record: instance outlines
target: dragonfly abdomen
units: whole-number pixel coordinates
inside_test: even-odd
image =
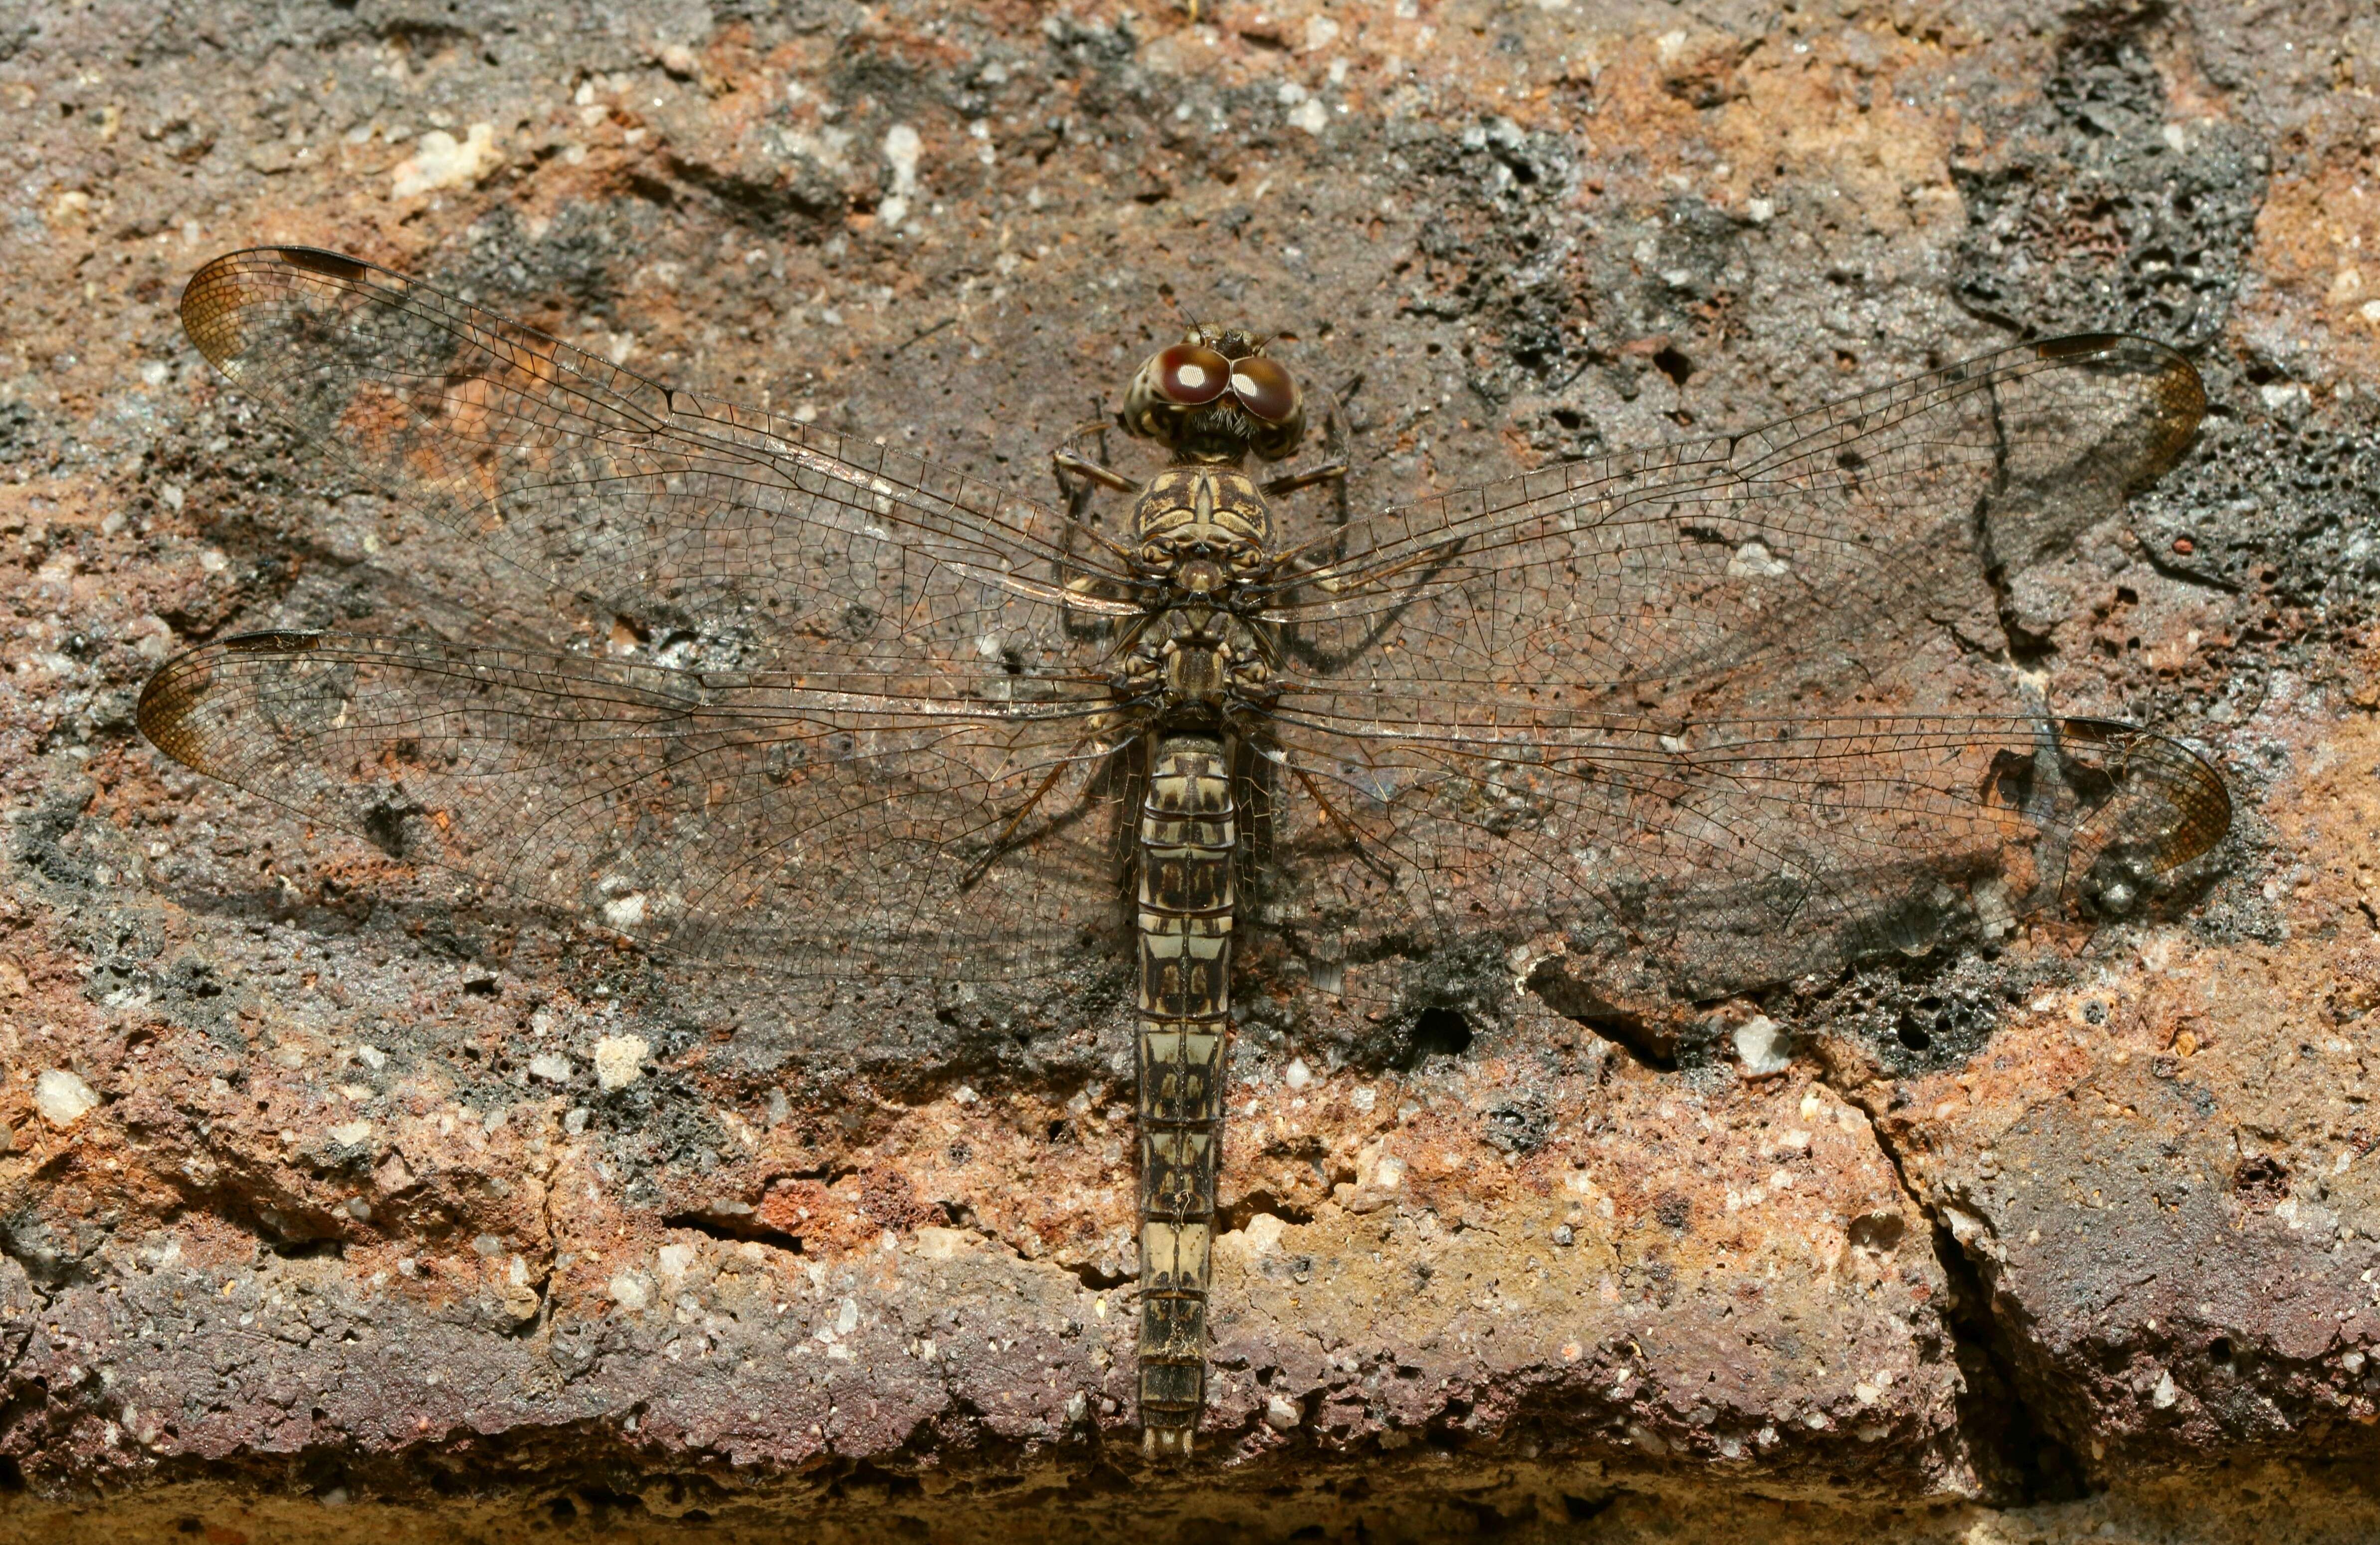
[[[1232,858],[1237,833],[1226,749],[1214,736],[1165,735],[1157,744],[1140,820],[1138,903],[1142,1297],[1138,1353],[1145,1450],[1153,1454],[1188,1454],[1204,1404],[1206,1326],[1229,1001],[1230,943],[1233,918]]]

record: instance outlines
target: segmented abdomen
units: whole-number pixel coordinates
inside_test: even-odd
[[[1145,1448],[1151,1454],[1187,1454],[1204,1403],[1207,1306],[1220,1138],[1233,902],[1232,875],[1236,823],[1225,749],[1213,736],[1167,736],[1159,742],[1140,817],[1138,891],[1138,1028],[1141,1146],[1142,1297],[1139,1340],[1140,1396]]]

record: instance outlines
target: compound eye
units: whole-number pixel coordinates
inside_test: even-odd
[[[1172,347],[1158,354],[1153,362],[1154,382],[1159,396],[1176,406],[1197,407],[1211,403],[1222,394],[1230,383],[1232,367],[1220,353],[1200,345],[1184,343]]]
[[[1249,413],[1267,423],[1285,423],[1298,414],[1301,395],[1286,369],[1275,361],[1258,355],[1232,362],[1231,385],[1233,395]]]

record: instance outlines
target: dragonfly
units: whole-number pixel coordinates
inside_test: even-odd
[[[322,823],[714,971],[838,983],[1033,984],[1106,960],[1132,971],[1138,1100],[1138,1415],[1148,1454],[1187,1456],[1202,1417],[1236,945],[1314,991],[1399,1000],[1399,965],[1464,939],[1566,940],[1586,958],[1635,962],[1688,1002],[2042,917],[2113,918],[2138,910],[2229,828],[2224,776],[2180,741],[2124,721],[2053,712],[2005,651],[1950,642],[2015,566],[2056,552],[2181,456],[2206,404],[2192,364],[2154,340],[2104,334],[2024,343],[1755,428],[1567,461],[1358,517],[1348,513],[1345,413],[1249,330],[1195,322],[1137,368],[1112,419],[1084,426],[1051,455],[1059,496],[1035,499],[905,450],[676,391],[378,265],[286,245],[223,255],[190,279],[179,307],[188,337],[236,387],[417,521],[406,552],[480,624],[375,632],[279,629],[218,637],[168,661],[143,688],[137,723],[165,756]],[[1107,465],[1109,428],[1150,445],[1146,477]],[[1267,476],[1320,436],[1320,464]]]

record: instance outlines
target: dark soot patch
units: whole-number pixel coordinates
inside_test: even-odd
[[[1474,1034],[1465,1015],[1457,1010],[1445,1007],[1435,1007],[1421,1012],[1413,1025],[1407,1065],[1416,1065],[1431,1056],[1460,1056],[1467,1051],[1474,1040]]]

